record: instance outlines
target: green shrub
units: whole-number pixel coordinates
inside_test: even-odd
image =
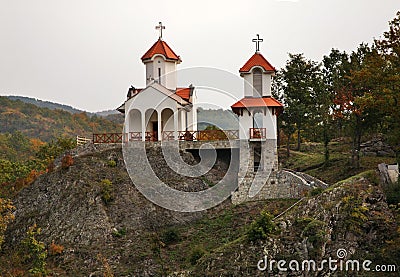
[[[321,187],[316,187],[318,188],[315,188],[311,190],[310,189],[309,195],[311,196],[315,196],[320,194],[325,190]]]
[[[109,160],[108,162],[108,166],[111,167],[116,167],[117,164],[115,160]]]
[[[114,200],[114,194],[112,182],[108,179],[103,179],[101,182],[102,192],[101,190],[102,198],[105,204],[108,204]]]
[[[324,229],[326,227],[326,223],[322,221],[318,220],[311,220],[304,229],[304,235],[308,237],[309,241],[314,244],[314,246],[320,245],[320,244],[324,242],[326,234],[326,233]]]
[[[193,249],[192,250],[189,256],[189,261],[191,265],[196,265],[197,262],[206,252],[203,247],[199,246],[198,246]]]
[[[1,246],[4,240],[4,234],[7,228],[7,225],[14,220],[14,216],[13,211],[14,213],[15,208],[12,204],[12,200],[0,198],[0,249],[1,251]]]
[[[41,234],[41,229],[37,227],[35,223],[34,225],[29,228],[27,232],[27,237],[21,242],[25,248],[26,252],[26,257],[32,264],[32,268],[28,271],[32,274],[36,276],[46,276],[47,274],[46,266],[47,252],[46,248],[44,243],[37,240],[35,236]]]
[[[122,229],[114,230],[112,234],[114,237],[122,237],[126,235],[126,229],[124,228],[120,228]]]
[[[277,233],[278,229],[276,225],[273,221],[273,215],[272,215],[267,212],[262,212],[260,217],[251,223],[250,227],[247,233],[247,236],[250,241],[254,241],[267,238],[270,234]]]
[[[364,173],[364,177],[369,180],[372,184],[377,185],[380,183],[378,175],[376,171],[374,170],[369,170],[365,172]]]
[[[170,230],[166,230],[161,236],[161,239],[163,243],[167,244],[167,245],[175,243],[179,241],[180,241],[180,237],[178,233],[175,229],[168,229]]]
[[[392,183],[394,184],[387,185],[384,191],[385,191],[387,203],[390,205],[396,205],[400,203],[400,183]]]

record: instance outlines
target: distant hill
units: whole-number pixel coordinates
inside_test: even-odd
[[[88,116],[89,115],[91,116],[95,115],[99,116],[106,117],[110,115],[114,115],[119,114],[119,112],[115,110],[109,110],[101,111],[93,113],[87,112],[83,110],[77,109],[71,106],[63,104],[47,101],[42,100],[29,97],[21,96],[5,96],[8,98],[12,100],[19,100],[25,103],[32,104],[39,107],[46,108],[53,110],[63,110],[74,114],[75,113],[79,113],[86,112]]]
[[[205,129],[208,125],[214,125],[221,129],[228,130],[238,130],[239,128],[238,122],[238,118],[236,114],[229,110],[217,109],[219,110],[206,109],[198,108],[197,114],[198,124],[198,129],[201,130]]]
[[[96,112],[96,115],[106,117],[112,115],[119,114],[121,113],[116,110],[106,110],[104,111]]]
[[[21,96],[0,96],[0,120],[0,133],[20,131],[26,136],[43,140],[48,141],[57,136],[62,135],[81,135],[90,136],[94,132],[109,132],[120,131],[124,122],[124,116],[120,113],[114,110],[101,111],[94,113],[86,112],[67,105]],[[198,108],[198,129],[202,130],[210,125],[214,125],[222,129],[229,130],[238,130],[238,121],[237,117],[232,111],[219,109],[217,110]]]
[[[6,97],[12,100],[19,100],[25,103],[32,104],[39,107],[46,108],[53,110],[57,109],[66,111],[72,113],[80,113],[84,111],[72,107],[67,105],[52,102],[48,101],[45,101],[38,99],[22,96],[8,96]]]
[[[96,115],[91,115],[68,106],[39,100],[32,103],[27,103],[28,99],[24,98],[23,100],[13,97],[12,98],[0,96],[0,133],[12,133],[18,131],[31,138],[37,138],[43,141],[49,141],[60,136],[74,136],[79,135],[89,137],[95,132],[119,132],[123,129],[121,124]],[[44,107],[40,107],[47,105],[54,108]],[[121,120],[119,117],[115,120]],[[112,115],[117,117],[119,115]]]
[[[23,96],[6,96],[6,98],[16,101],[17,100],[43,108],[47,108],[51,110],[60,110],[68,112],[72,114],[82,113],[84,112],[88,116],[98,116],[103,117],[117,124],[123,124],[124,118],[122,114],[115,110],[108,110],[92,113],[77,109],[73,107],[66,105]],[[202,130],[203,129],[210,125],[215,125],[222,129],[229,130],[234,130],[238,129],[238,120],[236,115],[232,111],[219,109],[217,110],[198,108],[198,129]]]

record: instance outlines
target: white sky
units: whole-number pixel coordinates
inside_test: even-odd
[[[296,1],[260,0],[205,0],[199,1],[177,0],[155,0],[151,1],[135,0],[0,0],[0,95],[22,95],[66,104],[88,111],[97,111],[116,108],[125,100],[127,89],[130,85],[141,87],[145,86],[144,66],[139,59],[159,37],[155,27],[160,20],[166,27],[163,38],[183,60],[178,68],[209,67],[228,72],[237,81],[226,81],[223,75],[219,82],[234,85],[238,98],[243,90],[238,70],[254,52],[255,48],[251,40],[258,32],[264,40],[260,48],[262,54],[278,69],[284,66],[289,53],[304,53],[307,58],[319,60],[333,48],[349,51],[355,50],[361,42],[370,42],[388,29],[388,23],[400,8],[400,0],[300,0]],[[200,101],[217,102],[217,106],[227,107],[232,104],[232,100],[217,96],[215,92],[200,92]],[[191,76],[178,77],[180,85],[198,84],[195,70]]]

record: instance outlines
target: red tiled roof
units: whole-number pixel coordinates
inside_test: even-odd
[[[177,88],[175,94],[186,100],[189,100],[190,98],[190,96],[191,88]]]
[[[283,105],[278,101],[272,97],[265,97],[259,98],[245,97],[237,102],[231,106],[232,109],[237,108],[261,107],[272,107],[283,108]]]
[[[187,101],[189,101],[190,97],[191,89],[193,88],[189,87],[187,88],[177,88],[175,92],[175,94]],[[135,88],[135,90],[132,96],[135,96],[143,90],[145,90],[142,88]]]
[[[266,71],[276,71],[274,67],[263,57],[263,55],[257,52],[245,63],[245,65],[241,68],[240,68],[239,72],[249,72],[253,66],[259,66],[261,67]]]
[[[163,55],[166,59],[177,60],[178,62],[181,58],[177,55],[175,53],[168,45],[164,40],[158,39],[153,45],[142,57],[142,61],[146,60],[151,59],[154,55],[159,54]]]

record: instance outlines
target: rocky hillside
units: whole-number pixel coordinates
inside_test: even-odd
[[[28,270],[37,267],[33,248],[27,249],[22,242],[28,237],[27,232],[30,227],[42,229],[30,243],[36,246],[42,242],[41,253],[47,250],[46,267],[49,274],[63,276],[177,276],[265,276],[265,272],[257,271],[257,263],[265,254],[274,259],[320,259],[335,255],[337,248],[347,249],[350,258],[368,258],[376,264],[399,264],[400,260],[398,225],[395,209],[389,209],[379,185],[371,183],[363,177],[353,179],[306,198],[282,215],[278,216],[298,200],[274,200],[257,202],[234,206],[228,201],[208,211],[195,213],[179,213],[163,209],[151,203],[138,192],[131,182],[125,168],[120,148],[89,145],[70,152],[72,159],[56,162],[56,169],[39,177],[32,185],[24,189],[12,200],[16,208],[15,219],[8,227],[4,244],[0,254],[0,276],[23,276],[28,274]],[[150,163],[168,184],[182,190],[202,190],[223,176],[226,169],[225,159],[221,159],[206,177],[188,179],[167,170],[159,149],[151,147],[148,151]],[[248,235],[255,230],[268,230],[269,224],[280,227],[265,236]],[[182,151],[181,156],[188,164],[196,164],[196,156]],[[260,211],[268,211],[275,219],[271,224],[260,215]],[[317,276],[326,276],[329,272],[325,271]],[[292,272],[289,276],[298,276]]]
[[[400,264],[400,256],[398,220],[389,208],[385,201],[385,197],[380,186],[373,184],[362,176],[329,188],[318,196],[305,198],[296,206],[280,217],[276,217],[271,224],[276,227],[276,231],[261,238],[252,239],[248,236],[244,236],[230,244],[224,246],[200,260],[191,276],[265,276],[266,272],[257,268],[257,262],[267,256],[267,260],[286,260],[286,269],[290,260],[300,261],[300,267],[303,260],[315,260],[319,268],[321,260],[338,259],[338,249],[345,249],[344,263],[349,259],[363,261],[368,259],[372,261],[370,268],[374,271],[376,265],[394,265],[397,272],[386,272],[382,275],[376,275],[376,272],[363,272],[360,276],[397,276]],[[340,271],[332,272],[327,265],[321,270],[310,271],[310,273],[290,271],[279,274],[276,263],[268,276],[359,276],[352,272]],[[266,264],[262,262],[261,269]]]
[[[160,271],[160,266],[153,255],[154,232],[169,226],[186,224],[200,218],[203,213],[178,213],[162,209],[145,199],[135,188],[126,172],[120,147],[113,148],[88,144],[72,152],[73,161],[65,167],[58,161],[55,170],[39,177],[34,184],[21,191],[13,201],[16,208],[15,219],[8,227],[3,254],[18,251],[29,227],[36,226],[42,230],[38,239],[49,245],[53,242],[64,247],[63,255],[50,257],[49,261],[53,268],[62,275],[67,274],[71,276],[86,276],[90,274],[101,275],[103,268],[103,261],[99,256],[106,258],[117,276],[128,274],[141,275],[146,272],[153,274]],[[171,186],[185,190],[201,190],[209,187],[204,178],[193,178],[189,180],[162,168],[167,168],[159,159],[161,153],[159,148],[148,153],[151,163]],[[0,271],[0,276],[15,267],[21,270],[30,266],[22,257],[12,263],[6,271]],[[183,158],[187,163],[196,164],[195,160],[191,154],[182,151]],[[219,175],[214,168],[214,177]],[[219,171],[224,164],[218,166]]]

